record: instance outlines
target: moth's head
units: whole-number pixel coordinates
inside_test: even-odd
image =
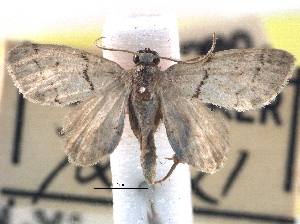
[[[134,63],[137,64],[153,64],[158,65],[160,61],[159,54],[155,51],[150,50],[149,48],[145,48],[145,50],[139,50],[137,53],[139,54],[135,54],[133,58]]]

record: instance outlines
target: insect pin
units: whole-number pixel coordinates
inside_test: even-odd
[[[105,156],[111,154],[118,145],[123,132],[125,112],[129,113],[131,127],[140,144],[141,155],[140,159],[144,177],[149,185],[162,182],[169,177],[179,162],[186,163],[203,172],[213,173],[222,167],[229,147],[227,127],[202,103],[211,103],[225,108],[240,111],[262,107],[270,103],[283,88],[292,75],[296,61],[293,55],[285,51],[276,49],[235,49],[212,53],[216,44],[216,38],[214,34],[212,48],[205,56],[183,61],[159,56],[157,52],[153,51],[148,48],[135,52],[113,49],[99,46],[97,38],[95,45],[104,50],[111,50],[132,53],[135,66],[129,70],[125,70],[116,63],[102,57],[94,55],[78,49],[60,45],[25,43],[14,48],[7,54],[7,68],[16,86],[25,97],[32,102],[53,106],[62,106],[77,102],[81,102],[74,111],[67,116],[62,130],[66,143],[65,150],[70,161],[81,166],[94,165]],[[154,139],[154,134],[162,120],[164,123],[169,141],[174,153],[174,163],[166,177],[159,181],[155,181],[156,171],[156,149]],[[179,62],[162,72],[158,66],[161,59],[171,60]]]

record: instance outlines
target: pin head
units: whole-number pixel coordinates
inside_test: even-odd
[[[160,61],[159,54],[155,51],[150,50],[149,48],[145,48],[145,50],[139,50],[138,53],[139,53],[138,55],[134,55],[133,60],[135,64],[153,64],[158,65]]]

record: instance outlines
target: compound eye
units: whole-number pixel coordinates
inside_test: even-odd
[[[138,55],[134,55],[133,57],[133,61],[135,64],[139,63],[140,60]]]
[[[160,58],[154,58],[153,61],[154,64],[158,65],[160,62]]]
[[[160,63],[160,58],[158,57],[153,59],[153,63],[157,65]],[[159,54],[155,51],[150,52],[154,55],[159,56]]]

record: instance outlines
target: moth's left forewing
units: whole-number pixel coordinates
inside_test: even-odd
[[[292,75],[294,70],[296,60],[293,55],[285,51],[276,49],[233,49],[212,54],[207,61],[190,64],[180,64],[174,65],[166,70],[167,78],[181,88],[186,97],[191,98],[197,98],[203,102],[210,103],[230,109],[242,111],[254,108],[259,108],[270,103],[282,89]]]
[[[32,102],[44,105],[59,106],[67,105],[74,102],[86,100],[108,86],[122,75],[124,71],[117,63],[75,48],[61,45],[41,44],[37,44],[25,43],[14,48],[7,54],[6,63],[8,71],[18,89],[26,98]]]
[[[170,82],[163,82],[159,85],[158,90],[161,101],[163,115],[163,119],[166,129],[169,141],[175,153],[179,160],[186,163],[203,172],[213,173],[221,168],[226,158],[227,151],[229,150],[228,135],[226,124],[222,121],[199,101],[191,98],[187,98],[180,88]]]

